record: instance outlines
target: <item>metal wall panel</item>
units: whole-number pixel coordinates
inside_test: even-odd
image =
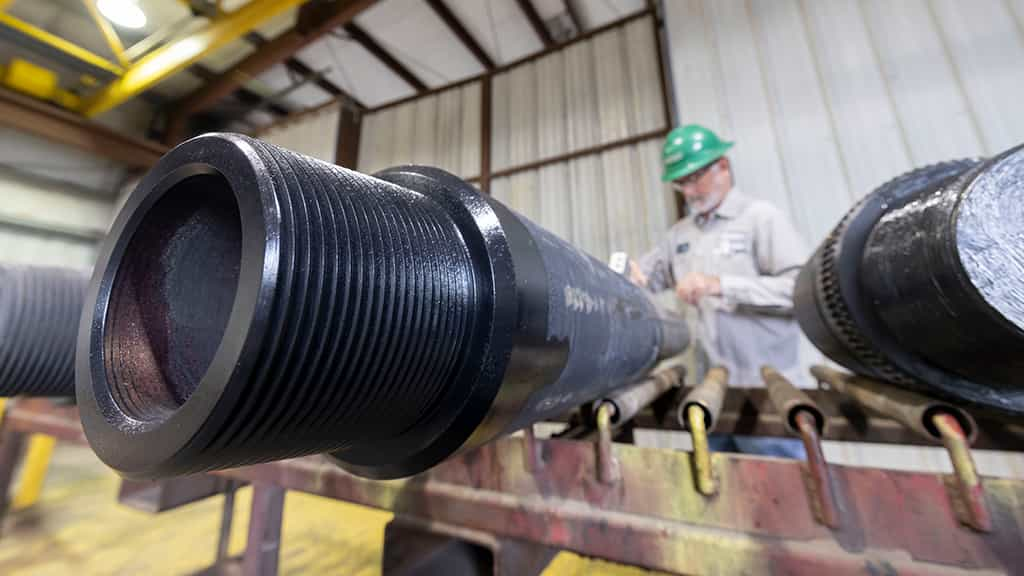
[[[1024,118],[1017,109],[1024,82],[1024,0],[986,0],[968,3],[951,0],[784,0],[673,0],[664,2],[672,79],[681,122],[704,122],[738,143],[733,154],[738,182],[749,193],[769,200],[789,211],[810,245],[815,244],[854,200],[895,175],[913,167],[947,159],[994,153],[1024,141]]]
[[[803,16],[796,0],[780,0],[772,2],[752,2],[748,13],[752,22],[770,110],[788,187],[793,218],[812,239],[824,237],[853,200],[847,180],[845,162],[837,150],[832,112],[825,100],[822,88],[822,79],[806,36]]]
[[[885,78],[865,23],[859,0],[841,0],[830,2],[805,1],[800,5],[808,28],[811,52],[816,61],[833,122],[853,197],[864,195],[880,183],[911,167],[910,154]],[[863,130],[866,125],[876,125],[876,130]]]
[[[259,137],[272,143],[333,164],[336,158],[337,135],[340,106],[336,104],[305,115],[295,120],[276,125]]]
[[[481,98],[479,81],[467,85],[451,89],[364,116],[362,120],[358,166],[359,171],[370,173],[395,165],[412,163],[439,167],[465,178],[473,178],[480,174],[480,115]]]
[[[0,169],[0,243],[0,262],[24,264],[73,267],[87,270],[92,267],[99,239],[104,235],[112,219],[116,195],[107,198],[79,190],[63,182],[41,179],[36,176],[7,169]]]
[[[97,253],[97,243],[93,241],[11,225],[0,221],[0,263],[41,266],[67,267],[88,271],[92,269]]]
[[[494,113],[492,157],[495,169],[514,166],[645,133],[666,126],[651,21],[645,17],[494,77]],[[660,137],[492,181],[492,195],[600,259],[606,259],[612,251],[626,251],[635,257],[646,252],[664,233],[676,216],[671,194],[660,181]]]
[[[980,133],[969,109],[968,103],[928,4],[923,0],[893,2],[870,0],[862,4],[862,14],[896,110],[897,119],[903,129],[912,165],[919,166],[954,158],[962,158],[982,153]],[[874,125],[866,124],[869,131]]]
[[[794,208],[787,193],[788,183],[781,158],[777,153],[780,143],[767,92],[765,74],[759,60],[759,48],[746,4],[740,0],[725,0],[720,2],[706,2],[700,12],[704,15],[708,33],[713,39],[708,48],[710,62],[719,68],[721,88],[718,97],[722,103],[723,123],[719,129],[723,135],[738,142],[730,156],[734,162],[737,184],[750,194],[770,200],[783,209],[793,212]],[[676,104],[681,123],[711,123],[689,113],[684,104]],[[676,79],[674,83],[685,87],[676,89],[677,98],[685,99],[686,86],[701,80]],[[675,2],[667,2],[667,16],[672,16]],[[670,18],[668,38],[672,42],[674,24]],[[674,62],[675,46],[670,44],[672,51],[670,58]]]
[[[979,126],[985,155],[996,153],[1024,141],[1024,115],[1020,114],[1021,97],[1024,93],[1024,36],[1006,0],[975,0],[971,2],[958,2],[954,0],[934,0],[932,6],[936,20],[968,100],[975,121]]]

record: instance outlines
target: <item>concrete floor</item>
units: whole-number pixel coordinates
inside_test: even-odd
[[[212,564],[215,554],[222,498],[213,498],[156,516],[117,504],[118,478],[85,447],[58,444],[40,501],[33,508],[11,513],[4,524],[0,547],[0,574],[7,576],[177,575],[194,573]],[[300,493],[289,493],[286,499],[280,567],[280,574],[336,574],[366,576],[379,574],[384,527],[392,514]],[[645,571],[561,553],[546,570],[545,575],[580,575],[641,576]],[[246,488],[239,491],[231,540],[231,555],[241,554],[244,548],[251,491]]]

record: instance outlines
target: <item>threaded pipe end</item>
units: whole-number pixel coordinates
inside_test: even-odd
[[[125,228],[134,230],[108,260],[109,298],[103,322],[94,322],[94,333],[102,335],[102,376],[84,384],[105,408],[98,412],[121,433],[150,433],[165,446],[151,454],[99,454],[127,474],[140,476],[194,472],[374,444],[399,437],[428,417],[462,371],[478,322],[477,280],[468,249],[453,219],[434,200],[408,189],[238,135],[207,135],[182,144],[164,160],[164,169],[142,183]]]
[[[0,398],[19,395],[60,397],[74,395],[74,364],[75,342],[88,276],[81,272],[56,268],[9,266],[0,266]]]

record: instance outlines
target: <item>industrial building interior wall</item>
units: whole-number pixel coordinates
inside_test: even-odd
[[[358,169],[368,174],[392,166],[411,163],[439,167],[466,179],[480,176],[481,107],[481,87],[479,81],[426,96],[364,116],[362,122],[358,156]]]
[[[331,163],[335,163],[340,104],[333,104],[293,120],[276,125],[260,135],[261,139],[285,148]]]
[[[494,197],[601,260],[606,261],[613,251],[624,251],[636,258],[648,250],[663,235],[674,219],[675,207],[660,181],[660,163],[661,139],[652,139],[633,145],[625,146],[497,179],[492,182],[491,191]]]
[[[810,246],[818,243],[854,202],[885,181],[911,168],[951,159],[994,154],[1024,141],[1024,117],[1019,111],[1024,78],[1024,0],[981,0],[973,3],[950,0],[866,0],[749,2],[742,0],[673,0],[664,2],[676,111],[681,122],[703,123],[737,142],[732,155],[740,186],[749,194],[765,198],[791,213]]]
[[[865,0],[748,2],[744,0],[667,0],[663,3],[676,115],[681,123],[701,122],[737,144],[730,154],[740,187],[748,194],[768,200],[789,213],[807,242],[808,255],[853,203],[886,181],[915,167],[957,158],[992,155],[1024,141],[1024,116],[1018,112],[1024,89],[1024,0],[983,0],[968,3],[951,0]],[[888,449],[845,443],[829,455],[840,463],[934,470],[940,459],[917,448]],[[1024,458],[1017,454],[996,454],[990,468],[1024,476]],[[808,363],[821,356],[804,340],[802,359]]]
[[[494,77],[492,166],[496,171],[597,146],[662,129],[666,124],[653,27],[649,18],[639,19]],[[640,255],[657,241],[676,217],[671,193],[660,181],[661,134],[644,141],[494,179],[491,186],[492,195],[603,261],[615,250]]]
[[[0,134],[0,196],[0,238],[0,262],[6,263],[70,267],[88,270],[93,266],[98,242],[106,232],[112,219],[115,206],[116,192],[125,174],[122,167],[71,148],[9,129],[1,129]]]

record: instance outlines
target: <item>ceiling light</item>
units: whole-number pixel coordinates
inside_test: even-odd
[[[114,24],[123,28],[136,29],[144,27],[147,21],[146,15],[138,5],[135,0],[97,0],[97,7],[99,11],[103,16]]]

